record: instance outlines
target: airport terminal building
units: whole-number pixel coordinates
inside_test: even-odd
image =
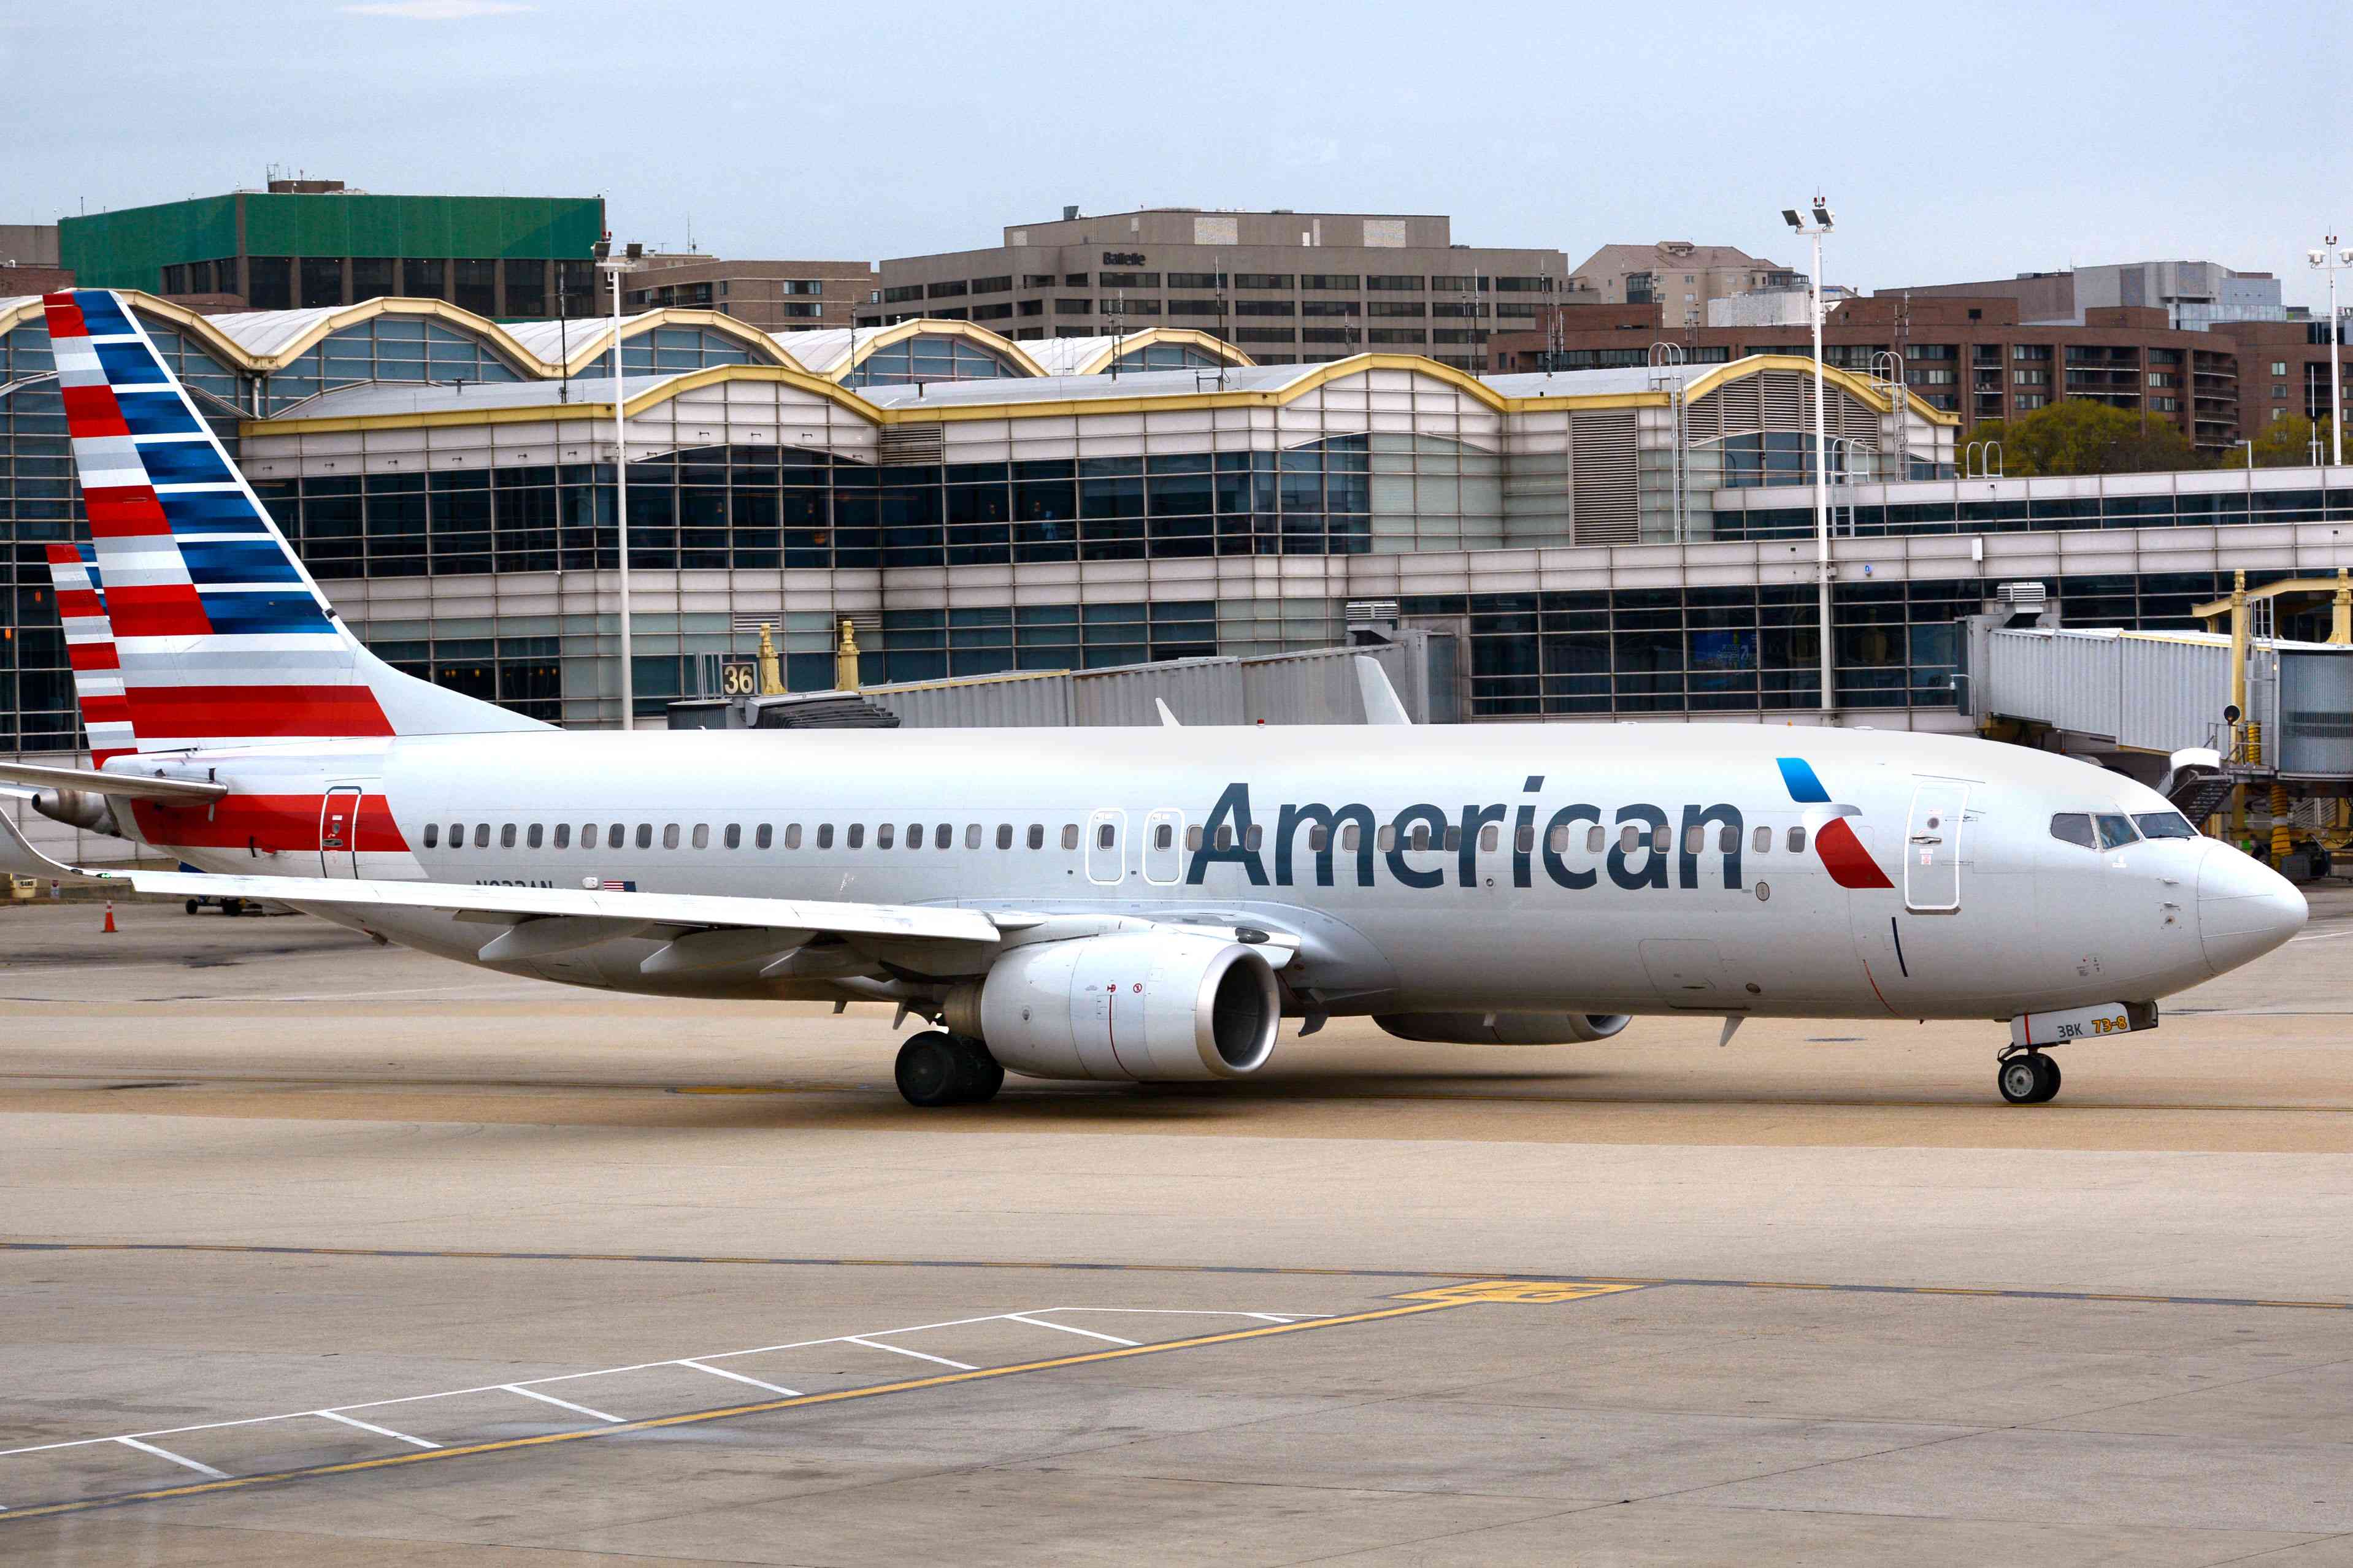
[[[1811,721],[1819,708],[1809,363],[1769,354],[1709,365],[1478,377],[1420,357],[1368,353],[1330,363],[1264,365],[1208,334],[1167,327],[1115,338],[1010,341],[968,321],[770,335],[723,315],[670,309],[624,321],[622,355],[638,721],[692,689],[700,655],[751,650],[764,624],[777,628],[794,689],[831,687],[837,623],[852,621],[867,680],[896,680],[1329,647],[1364,618],[1452,633],[1461,640],[1460,710],[1473,720],[1636,717]],[[618,721],[616,486],[609,323],[498,323],[442,301],[383,299],[348,307],[206,318],[136,295],[132,307],[238,454],[246,471],[353,629],[393,663],[539,717],[583,726]],[[1836,701],[1877,725],[1955,728],[1956,616],[1979,612],[2003,583],[2039,580],[2068,625],[2179,626],[2243,568],[2253,582],[2353,565],[2353,471],[2210,472],[2031,481],[1956,479],[1955,420],[1895,386],[1833,367],[1827,390],[1837,521]],[[80,743],[42,548],[82,527],[38,300],[0,300],[0,524],[9,574],[0,752],[56,752]]]

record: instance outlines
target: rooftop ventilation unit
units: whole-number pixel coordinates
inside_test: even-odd
[[[2039,609],[2048,603],[2048,595],[2045,585],[2039,581],[2004,583],[1999,586],[1998,595],[1999,602],[2017,607]]]

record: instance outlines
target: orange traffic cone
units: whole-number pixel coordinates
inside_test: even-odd
[[[110,899],[105,904],[104,921],[102,928],[102,933],[117,933],[112,902]]]

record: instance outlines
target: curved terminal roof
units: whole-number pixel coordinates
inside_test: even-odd
[[[1028,352],[1035,345],[1016,342],[976,324],[967,321],[914,319],[875,329],[828,329],[786,334],[780,340],[794,361],[812,374],[840,384],[877,351],[920,336],[961,338],[987,349],[1027,376],[1043,376],[1051,373]]]
[[[1114,360],[1159,344],[1176,344],[1193,348],[1229,365],[1248,366],[1257,363],[1242,351],[1207,331],[1186,328],[1156,327],[1119,335],[1040,340],[1022,344],[1050,375],[1088,375],[1107,372]]]

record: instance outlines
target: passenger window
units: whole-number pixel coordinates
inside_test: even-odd
[[[954,828],[952,824],[943,823],[935,826],[934,839],[934,848],[943,850],[954,847]],[[978,828],[975,825],[969,836],[974,845],[977,845]]]
[[[1772,830],[1767,826],[1759,825],[1754,831],[1752,837],[1752,852],[1757,854],[1770,853],[1773,837]]]
[[[1377,835],[1377,847],[1384,854],[1395,851],[1397,841],[1397,833],[1394,824],[1382,826]]]
[[[2100,814],[2095,819],[2100,846],[2104,849],[2117,847],[2138,839],[2139,836],[2129,817],[2122,814]]]
[[[1605,829],[1597,824],[1589,826],[1587,837],[1587,853],[1591,854],[1599,854],[1602,852],[1605,843]]]
[[[1461,846],[1461,828],[1457,826],[1450,826],[1443,831],[1442,847],[1445,852],[1458,852]]]
[[[925,830],[922,824],[909,824],[905,841],[909,849],[919,850],[924,847],[925,839]]]
[[[895,837],[895,825],[888,822],[877,826],[875,839],[876,848],[888,849],[894,847]],[[851,831],[851,847],[857,847],[859,828],[853,827]]]
[[[692,829],[691,839],[691,847],[698,850],[708,849],[710,842],[710,832],[708,824],[696,824]]]
[[[1661,823],[1654,827],[1651,837],[1654,852],[1663,854],[1672,847],[1672,832],[1666,824]]]
[[[1261,847],[1264,831],[1262,826],[1253,825],[1248,831],[1246,837],[1247,848],[1253,853]]]
[[[1174,837],[1173,825],[1165,822],[1155,825],[1153,838],[1153,847],[1156,850],[1167,850],[1173,847]],[[1311,844],[1313,847],[1321,848],[1320,845]]]
[[[2134,819],[2144,837],[2153,839],[2163,838],[2195,838],[2200,837],[2198,830],[2180,814],[2174,811],[2135,815]]]
[[[679,847],[681,840],[680,825],[673,823],[664,825],[662,839],[662,847],[667,850],[673,850]]]
[[[1683,837],[1685,853],[1697,855],[1704,849],[1704,829],[1702,826],[1695,825],[1686,827]]]
[[[517,840],[516,824],[509,823],[501,826],[500,833],[500,847],[509,849],[515,847]]]
[[[1326,848],[1328,838],[1328,831],[1319,825],[1310,825],[1307,837],[1307,847],[1311,853],[1322,853]]]
[[[423,837],[423,847],[433,848],[438,846],[439,825],[436,823],[427,823],[425,827]]]
[[[1739,847],[1739,836],[1737,828],[1726,823],[1719,830],[1719,851],[1727,855],[1736,852]]]
[[[1041,849],[1044,844],[1044,826],[1039,824],[1030,824],[1026,836],[1026,845],[1029,849],[1034,851]]]
[[[1215,841],[1216,848],[1219,851],[1230,850],[1233,843],[1233,831],[1230,826],[1220,826],[1217,830]]]
[[[1804,851],[1808,831],[1801,826],[1793,826],[1787,832],[1787,848],[1789,853],[1796,854]]]
[[[1013,829],[1011,824],[1001,824],[997,826],[995,841],[996,847],[999,851],[1011,849],[1013,842]]]
[[[815,848],[821,849],[828,849],[832,847],[835,836],[833,825],[828,823],[817,826]]]
[[[572,830],[569,823],[559,823],[554,826],[553,847],[557,850],[564,850],[569,848]]]
[[[2049,831],[2054,838],[2086,848],[2095,848],[2096,845],[2088,814],[2073,813],[2062,813],[2052,816]]]
[[[635,843],[638,848],[641,850],[650,848],[652,845],[652,827],[650,824],[642,823],[637,826]]]
[[[1534,847],[1535,830],[1532,823],[1521,825],[1515,831],[1514,844],[1516,851],[1520,853],[1529,853]]]
[[[723,835],[723,847],[730,850],[740,849],[742,843],[742,825],[731,823],[726,826]]]
[[[1197,852],[1200,849],[1202,842],[1202,826],[1198,824],[1189,825],[1187,830],[1186,844],[1187,850]]]
[[[535,823],[529,826],[526,835],[526,847],[535,850],[542,847],[543,832],[542,825]]]
[[[1430,846],[1430,830],[1426,823],[1418,824],[1411,829],[1408,841],[1409,848],[1415,851],[1427,850]]]
[[[967,824],[965,838],[965,846],[967,850],[974,850],[981,847],[983,828],[980,824]],[[949,847],[946,838],[943,836],[940,847]],[[943,835],[946,831],[944,826]]]
[[[1113,847],[1115,835],[1114,826],[1110,822],[1100,824],[1097,834],[1097,847],[1108,850]]]
[[[864,840],[864,824],[853,824],[848,826],[846,833],[846,847],[853,850],[862,847]]]
[[[1074,850],[1079,847],[1080,832],[1077,824],[1065,824],[1060,837],[1061,847],[1065,850]]]
[[[1547,837],[1547,846],[1550,852],[1556,856],[1564,855],[1568,852],[1571,836],[1569,826],[1565,823],[1551,828]]]
[[[580,847],[584,849],[596,849],[598,845],[598,826],[592,823],[583,825],[580,830]]]
[[[448,831],[448,847],[454,849],[463,848],[465,840],[465,826],[461,823],[451,823]]]
[[[489,842],[490,826],[486,823],[474,825],[474,847],[478,848],[487,847]]]
[[[1359,849],[1362,838],[1361,825],[1352,822],[1343,827],[1341,837],[1341,847],[1345,851],[1353,853]]]
[[[1637,847],[1641,838],[1640,830],[1636,825],[1630,823],[1622,826],[1620,836],[1620,847],[1622,851],[1630,852]]]
[[[1483,851],[1492,851],[1497,848],[1499,844],[1499,828],[1497,825],[1488,824],[1482,828],[1479,840],[1479,847]]]

